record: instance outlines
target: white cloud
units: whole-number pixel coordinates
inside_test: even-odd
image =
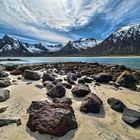
[[[132,8],[135,8],[136,4],[140,3],[139,0],[130,0],[132,1],[125,0],[119,1],[121,0],[0,0],[0,23],[5,23],[5,26],[8,25],[15,30],[16,29],[19,31],[18,34],[28,36],[39,39],[52,41],[65,42],[72,38],[74,36],[80,36],[75,34],[71,34],[71,31],[85,27],[92,21],[94,20],[94,17],[98,17],[98,14],[103,13],[106,15],[103,19],[108,20],[113,24],[112,27],[113,29],[117,21],[117,23],[119,23],[126,19],[125,18],[129,16],[128,14],[130,11],[131,15],[131,16],[135,14],[136,13],[132,11]],[[116,3],[116,5],[113,4]]]

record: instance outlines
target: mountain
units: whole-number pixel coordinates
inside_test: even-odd
[[[95,47],[86,49],[86,50],[82,52],[82,54],[91,55],[96,56],[96,55],[100,56],[109,55],[140,55],[140,25],[130,25],[132,26],[128,26],[120,28],[120,29],[113,33],[102,42],[98,45]]]
[[[84,50],[89,49],[87,48],[91,48],[97,45],[97,42],[95,38],[81,38],[78,40],[74,41],[70,41],[65,45],[64,46],[58,53],[60,54],[58,55],[69,55],[78,54]]]
[[[62,47],[62,45],[61,44],[57,45],[42,45],[41,43],[37,44],[31,44],[25,43],[19,40],[7,35],[6,35],[1,39],[0,40],[0,56],[40,56],[48,54],[52,52],[60,50]]]

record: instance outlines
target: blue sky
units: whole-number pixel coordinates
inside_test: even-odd
[[[140,23],[140,0],[0,0],[0,35],[7,34],[18,36],[23,39],[34,40],[65,43],[70,40],[74,40],[83,37],[94,37],[98,40],[102,40],[110,34],[119,28],[123,26]]]

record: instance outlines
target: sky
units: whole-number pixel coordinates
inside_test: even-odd
[[[115,31],[121,27],[128,25],[135,24],[140,24],[140,0],[0,0],[0,35],[7,34],[16,36],[21,38],[21,39],[30,41],[31,40],[51,42],[65,43],[71,40],[75,40],[80,38],[93,37],[98,40],[102,40]]]

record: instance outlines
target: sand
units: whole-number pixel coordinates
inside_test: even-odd
[[[5,118],[16,119],[20,118],[23,124],[17,127],[15,123],[8,126],[0,127],[0,140],[140,140],[140,128],[135,129],[123,122],[121,118],[122,116],[120,113],[113,111],[107,103],[107,99],[110,97],[114,97],[119,99],[123,101],[128,107],[135,110],[140,111],[140,93],[132,91],[128,89],[122,88],[117,90],[112,86],[108,85],[104,85],[94,87],[94,82],[89,84],[91,91],[97,94],[103,101],[104,107],[100,114],[94,114],[90,113],[86,114],[79,111],[80,103],[81,105],[82,98],[76,98],[71,94],[71,90],[67,90],[66,96],[72,98],[73,103],[73,107],[75,111],[75,115],[78,123],[78,129],[68,132],[65,136],[61,137],[56,137],[48,135],[42,135],[37,132],[33,133],[26,126],[28,118],[28,114],[26,113],[26,109],[28,108],[32,101],[37,100],[44,100],[48,99],[46,95],[46,88],[40,89],[34,86],[37,84],[41,84],[41,80],[39,81],[32,82],[32,84],[26,85],[26,83],[31,81],[23,80],[17,80],[17,77],[18,76],[10,76],[11,80],[16,80],[18,85],[12,85],[5,89],[10,89],[11,96],[6,102],[0,103],[0,108],[3,107],[8,106],[8,108],[5,112],[0,114],[0,118]]]

